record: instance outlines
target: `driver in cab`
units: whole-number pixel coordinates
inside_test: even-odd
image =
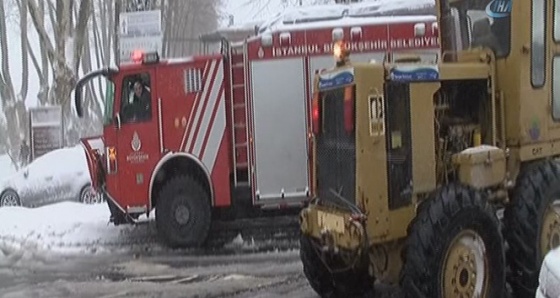
[[[127,117],[128,122],[142,121],[149,120],[151,115],[151,95],[149,91],[144,86],[141,81],[136,81],[133,86],[133,91],[134,93],[132,101],[127,107]]]

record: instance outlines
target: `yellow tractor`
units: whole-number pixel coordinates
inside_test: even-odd
[[[442,48],[442,56],[431,64],[418,58],[420,54],[402,58],[385,57],[384,61],[354,64],[342,54],[335,68],[316,74],[312,114],[313,164],[313,199],[300,214],[301,226],[300,253],[306,277],[315,291],[324,297],[357,297],[371,292],[375,281],[398,285],[408,297],[503,297],[510,287],[515,297],[535,297],[540,267],[546,252],[560,245],[560,164],[557,160],[560,152],[560,0],[436,0],[438,24],[417,27],[419,35],[424,30],[438,30]]]

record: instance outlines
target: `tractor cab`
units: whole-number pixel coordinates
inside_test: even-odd
[[[558,6],[551,0],[437,0],[439,32],[442,46],[441,60],[434,62],[423,62],[412,53],[407,57],[368,63],[341,63],[331,70],[316,74],[313,108],[313,200],[301,213],[300,253],[306,278],[318,294],[357,297],[372,291],[375,280],[391,284],[399,284],[407,297],[504,297],[508,281],[514,296],[533,297],[538,284],[538,272],[545,254],[559,245],[560,225],[560,127],[558,86],[554,82],[558,34],[544,34],[557,31],[556,21]]]

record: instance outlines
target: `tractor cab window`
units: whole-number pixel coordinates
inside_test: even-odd
[[[510,16],[511,8],[511,0],[465,0],[456,2],[450,9],[451,14],[457,28],[455,28],[459,37],[456,41],[459,49],[479,47],[483,47],[490,48],[498,58],[507,56],[510,51],[511,20]]]
[[[125,77],[123,81],[122,96],[120,110],[121,119],[122,123],[141,122],[146,122],[151,120],[152,114],[152,105],[150,83],[150,78],[148,73],[144,73]]]

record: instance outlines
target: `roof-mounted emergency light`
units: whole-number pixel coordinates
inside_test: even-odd
[[[433,22],[431,26],[432,33],[433,35],[438,34],[438,24],[437,22]]]
[[[271,34],[267,33],[266,33],[261,36],[261,44],[263,47],[267,47],[272,46],[273,42],[273,38]]]
[[[414,33],[415,37],[420,37],[425,35],[426,33],[426,25],[423,23],[418,23],[414,25]]]
[[[344,36],[344,32],[342,28],[334,28],[332,31],[332,38],[333,42],[335,42],[342,41]]]
[[[360,27],[352,27],[350,31],[350,36],[352,41],[360,41],[362,38],[362,28]]]
[[[157,63],[159,62],[159,56],[157,52],[147,52],[147,53],[140,50],[136,50],[132,52],[131,57],[133,62],[138,63],[148,64]]]
[[[291,34],[288,32],[282,32],[279,36],[280,44],[281,46],[290,45],[291,43]]]

